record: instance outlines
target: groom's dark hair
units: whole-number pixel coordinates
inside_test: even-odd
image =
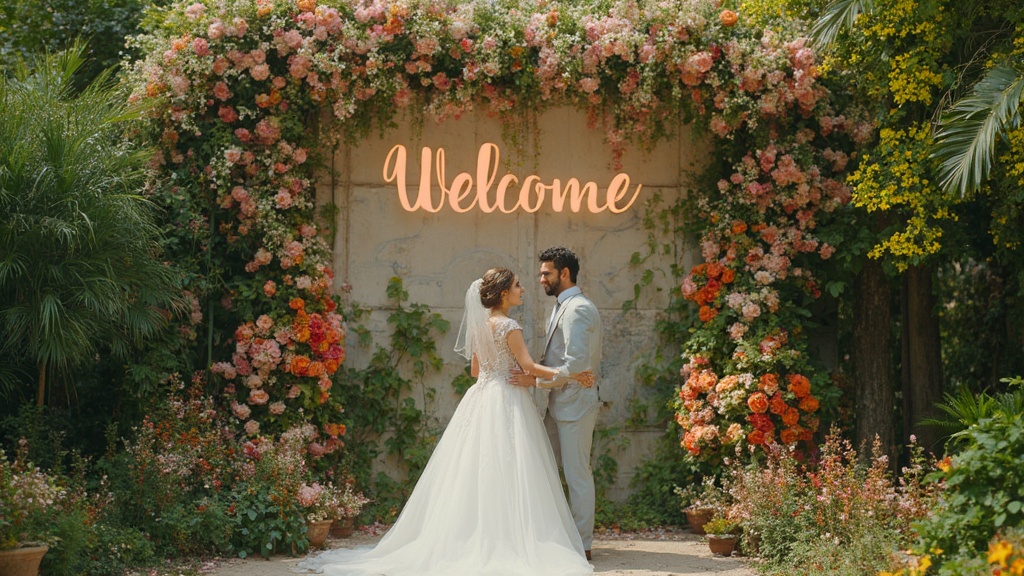
[[[559,272],[563,269],[568,268],[570,273],[570,281],[575,284],[577,281],[577,276],[580,268],[579,259],[571,250],[563,247],[554,247],[543,250],[540,254],[539,262],[552,262],[554,266]]]

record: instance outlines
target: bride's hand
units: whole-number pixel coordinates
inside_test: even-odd
[[[595,374],[592,371],[588,370],[571,376],[571,378],[575,380],[582,386],[586,388],[589,388],[593,386],[596,380]]]
[[[519,368],[511,369],[509,383],[522,387],[532,387],[536,385],[536,378]]]

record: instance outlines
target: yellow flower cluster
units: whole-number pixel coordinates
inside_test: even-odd
[[[939,240],[942,235],[942,228],[930,224],[921,215],[914,215],[909,220],[903,230],[893,233],[890,237],[874,247],[867,255],[871,258],[878,259],[890,253],[898,270],[903,271],[907,269],[909,265],[939,251],[943,245]]]
[[[919,557],[910,555],[906,561],[907,565],[895,571],[883,571],[878,573],[877,576],[925,576],[928,570],[933,564],[932,556],[940,556],[943,552],[941,549],[933,548],[930,553]]]
[[[919,10],[919,4],[917,0],[896,0],[891,2],[881,2],[876,4],[875,9],[870,15],[873,22],[865,28],[868,34],[882,40],[905,37],[914,32],[916,27],[906,25],[914,21]],[[857,20],[867,19],[868,14],[862,14]]]
[[[894,101],[898,106],[908,102],[919,102],[925,105],[930,105],[933,99],[932,90],[940,86],[942,81],[942,76],[931,70],[919,54],[909,53],[893,56],[889,76],[889,89],[892,93]]]
[[[1003,576],[1024,576],[1024,539],[1018,535],[1015,539],[1002,536],[998,536],[989,544],[987,558],[992,574],[999,574]]]
[[[1024,186],[1024,126],[1011,131],[1007,134],[1010,146],[1008,151],[1000,157],[1000,163],[1006,167],[1007,175],[1012,178],[1017,178],[1017,186]]]
[[[1022,247],[1022,238],[1020,234],[1020,227],[1021,212],[1018,203],[1009,198],[1003,198],[1004,202],[997,202],[993,211],[990,233],[996,246],[1013,251]],[[1005,170],[1005,186],[1009,189],[1024,188],[1024,126],[1008,132],[1007,137],[1009,145],[1007,150],[999,156],[999,163]]]
[[[931,132],[926,122],[899,129],[883,128],[879,131],[880,140],[877,146],[863,157],[857,170],[847,181],[853,188],[853,204],[870,212],[891,211],[905,218],[905,224],[868,254],[875,259],[889,254],[898,268],[905,269],[908,265],[940,250],[942,233],[941,222],[958,218],[951,208],[956,199],[941,193],[928,177],[933,171],[934,160],[930,157]]]

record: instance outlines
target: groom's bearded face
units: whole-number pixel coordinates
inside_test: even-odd
[[[555,296],[561,292],[561,277],[560,270],[554,267],[553,263],[543,262],[541,268],[541,283],[547,296]]]

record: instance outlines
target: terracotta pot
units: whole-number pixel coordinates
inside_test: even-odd
[[[17,548],[6,550],[0,550],[0,576],[37,576],[41,560],[48,550],[48,546],[37,546]]]
[[[708,508],[688,508],[684,510],[690,530],[693,534],[704,535],[705,533],[703,527],[713,516],[715,510]]]
[[[321,521],[311,521],[307,523],[307,537],[311,548],[318,548],[322,546],[328,536],[333,520],[323,520]]]
[[[354,531],[354,519],[350,517],[344,517],[333,521],[330,532],[331,536],[339,538],[348,538],[352,536]]]
[[[714,555],[730,556],[734,549],[738,540],[738,535],[708,535],[706,536],[710,550]]]

